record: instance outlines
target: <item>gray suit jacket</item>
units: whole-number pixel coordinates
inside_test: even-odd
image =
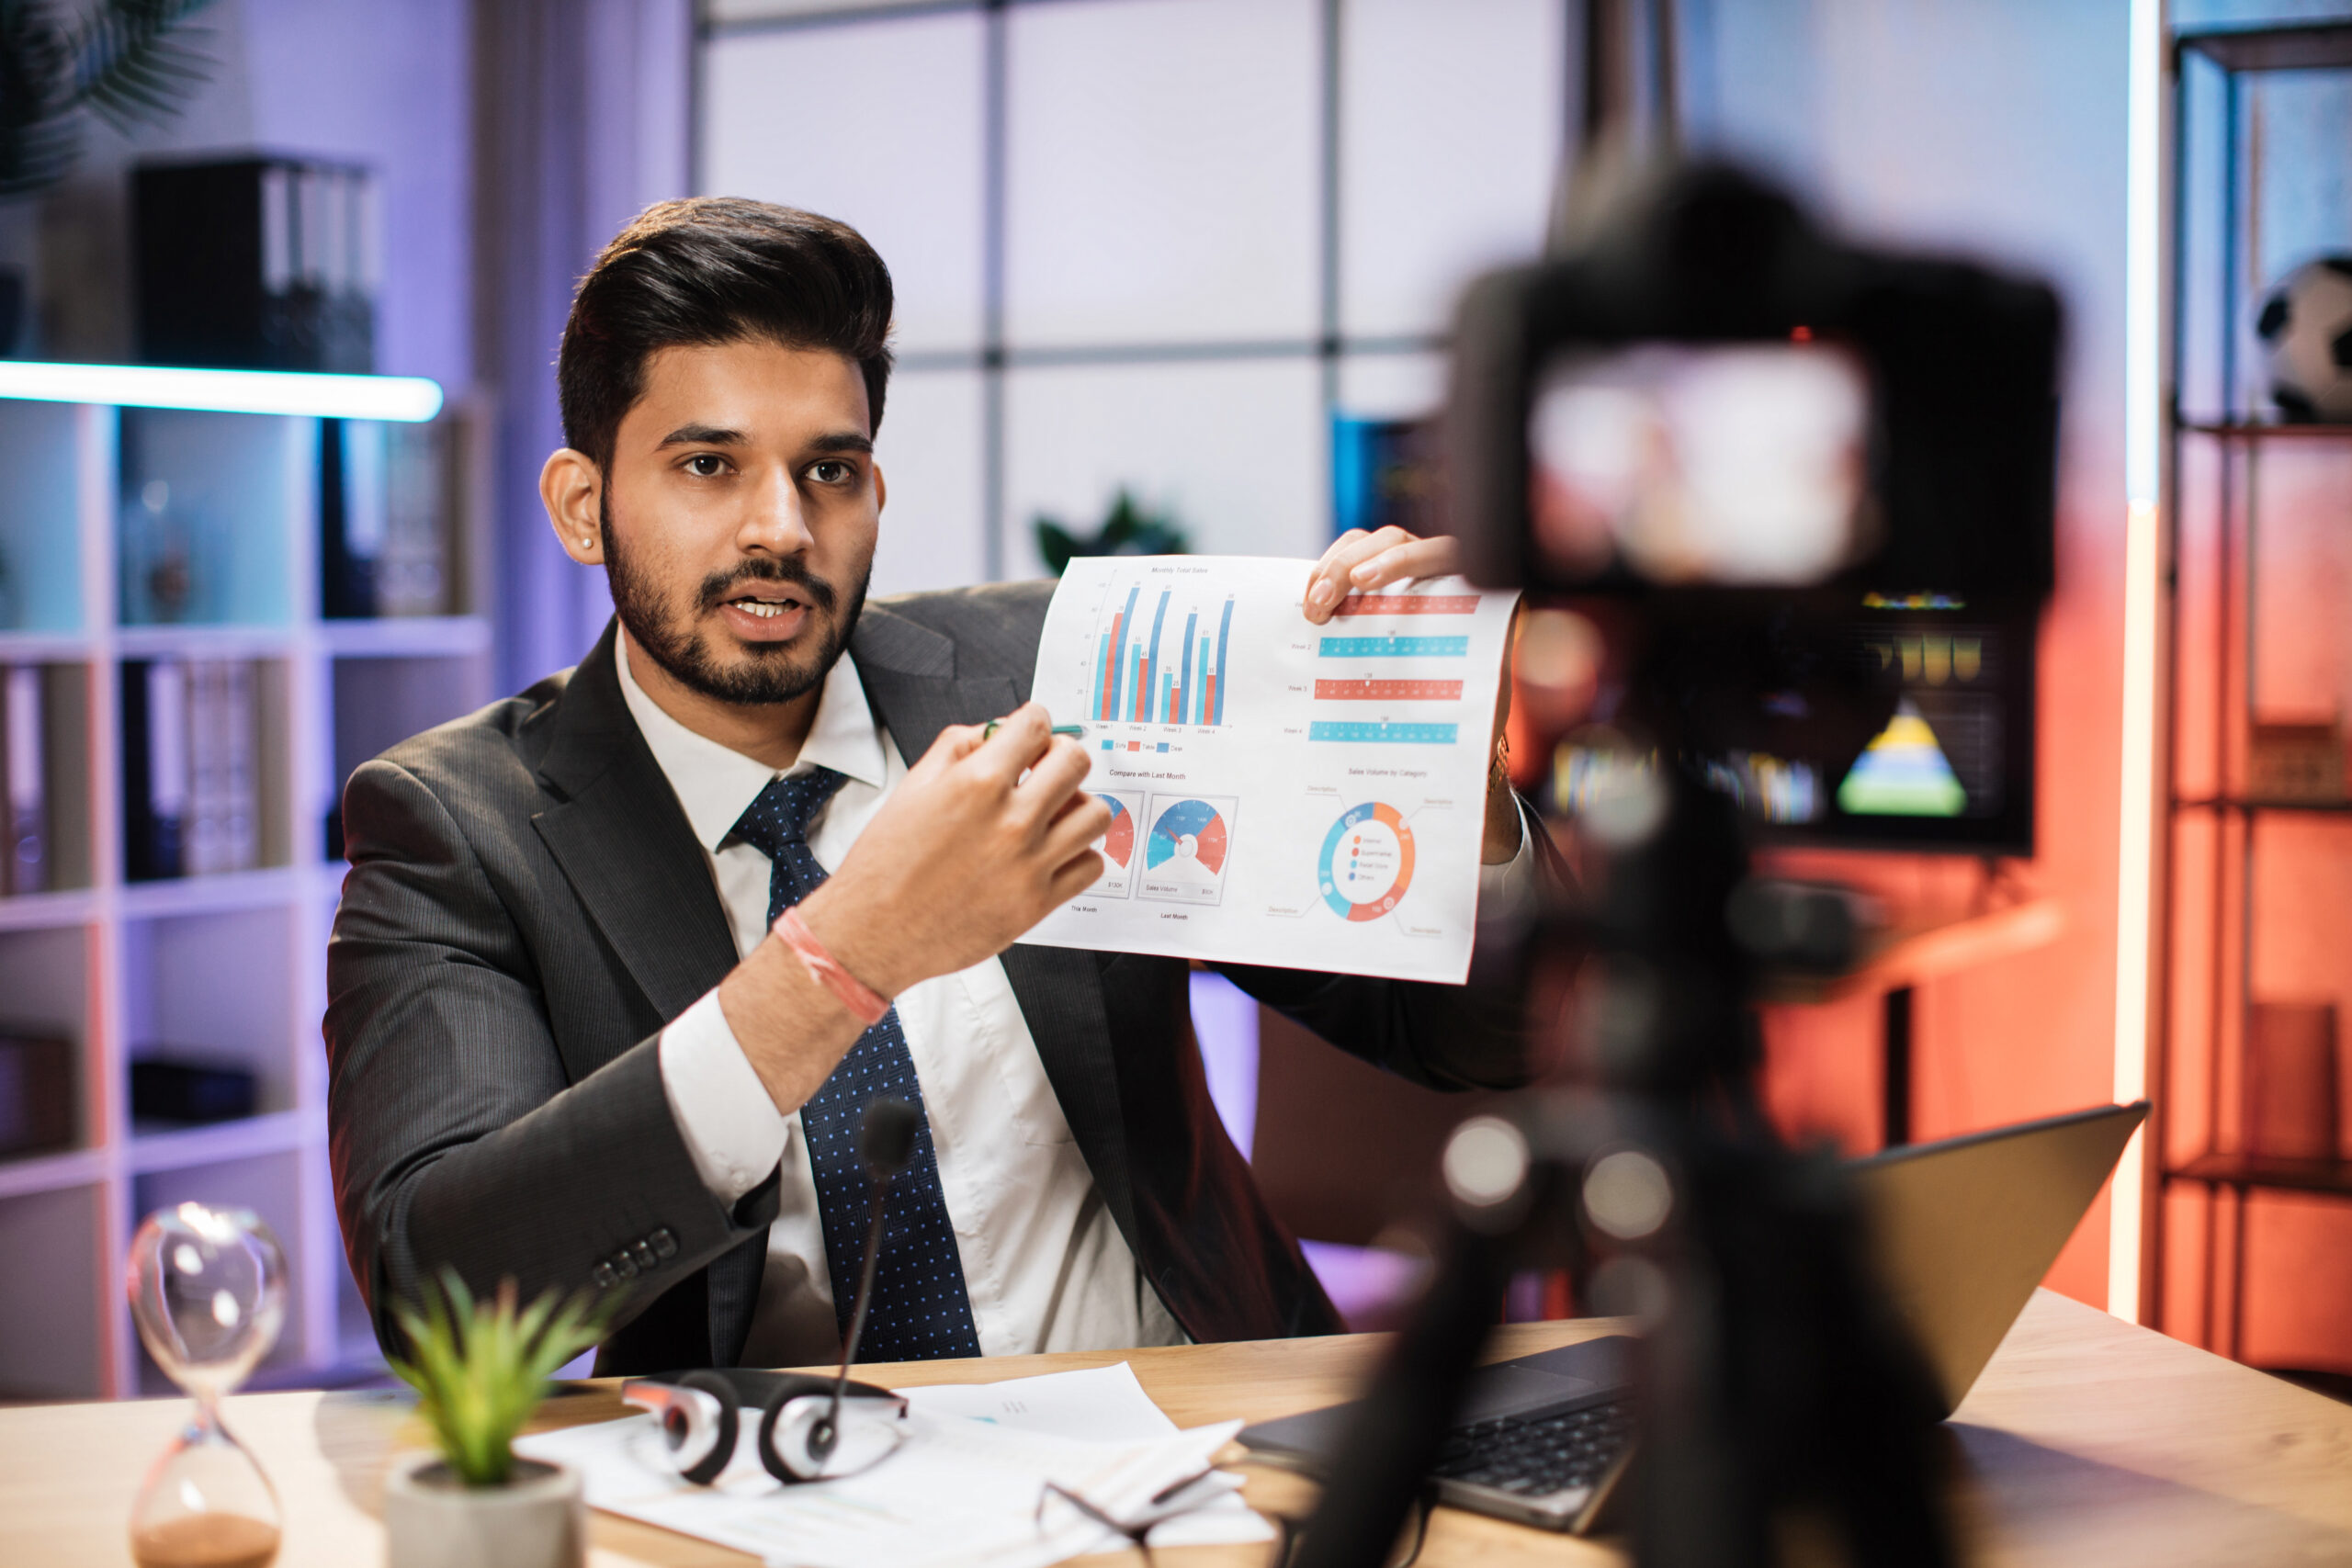
[[[578,669],[394,748],[356,773],[344,797],[349,873],[329,953],[330,1124],[337,1202],[350,1263],[385,1345],[398,1344],[389,1308],[446,1266],[480,1292],[512,1277],[526,1300],[542,1291],[629,1290],[598,1364],[607,1373],[736,1363],[748,1334],[779,1187],[775,1177],[729,1206],[703,1187],[668,1107],[656,1060],[659,1032],[737,962],[729,926],[699,844],[622,700],[610,628]],[[1016,944],[1001,959],[1079,1146],[1147,1278],[1185,1331],[1201,1341],[1337,1331],[1337,1316],[1291,1240],[1269,1213],[1211,1105],[1188,1017],[1186,964],[1167,959]],[[1026,699],[1051,583],[922,595],[868,604],[851,645],[873,709],[910,760],[946,726],[999,716]],[[1511,998],[1466,988],[1226,965],[1236,984],[1341,1046],[1416,1080],[1442,1087],[1498,1087],[1521,1080],[1526,1055]]]

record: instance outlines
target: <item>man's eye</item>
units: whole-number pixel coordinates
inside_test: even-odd
[[[725,471],[725,459],[714,454],[698,454],[688,458],[684,465],[687,470],[697,478],[716,478]]]
[[[833,485],[849,482],[854,476],[854,465],[837,460],[823,460],[812,466],[809,471],[810,477],[820,484]]]

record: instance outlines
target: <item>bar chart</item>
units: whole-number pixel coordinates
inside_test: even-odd
[[[1344,745],[1454,746],[1461,740],[1465,678],[1458,673],[1469,659],[1472,637],[1453,628],[1472,625],[1482,603],[1476,594],[1400,592],[1350,595],[1333,611],[1330,635],[1318,635],[1313,647],[1317,669],[1310,692],[1317,707],[1305,733],[1309,743]]]
[[[1129,586],[1123,600],[1114,600],[1108,621],[1099,628],[1091,683],[1091,714],[1099,722],[1153,723],[1213,727],[1223,724],[1234,604],[1231,592],[1204,594],[1173,586],[1152,589],[1139,583]]]

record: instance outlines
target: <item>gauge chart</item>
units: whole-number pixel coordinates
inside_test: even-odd
[[[1125,898],[1132,889],[1138,835],[1137,822],[1145,808],[1143,795],[1093,791],[1112,811],[1112,822],[1103,838],[1094,845],[1104,855],[1105,873],[1089,891],[1098,897]]]
[[[1139,892],[1143,897],[1176,902],[1214,905],[1220,901],[1230,850],[1235,801],[1229,797],[1156,795],[1151,800],[1151,829],[1145,844]]]
[[[1343,813],[1329,829],[1318,858],[1320,892],[1327,906],[1348,921],[1374,921],[1397,908],[1410,886],[1415,857],[1414,837],[1402,814],[1386,803],[1365,802]]]

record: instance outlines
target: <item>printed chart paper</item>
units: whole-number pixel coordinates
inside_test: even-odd
[[[1082,722],[1093,769],[1087,785],[1113,807],[1102,878],[1023,938],[1028,942],[1460,983],[1471,956],[1496,692],[1514,594],[1483,593],[1454,578],[1421,581],[1351,597],[1319,627],[1301,609],[1312,562],[1250,558],[1109,558],[1072,560],[1048,609],[1033,692],[1057,722]]]

